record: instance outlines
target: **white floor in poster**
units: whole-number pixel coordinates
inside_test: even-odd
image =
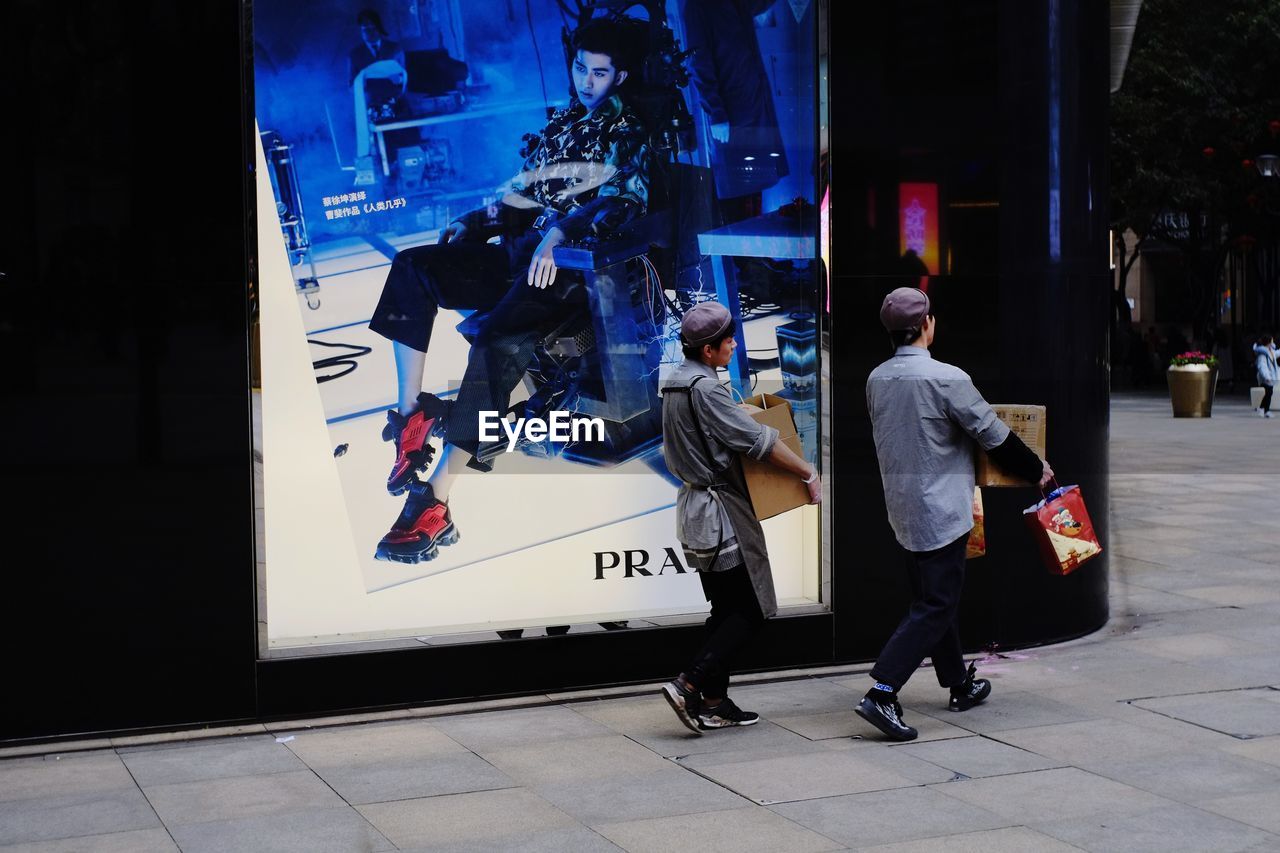
[[[697,612],[707,608],[695,576],[678,572],[664,549],[683,561],[674,534],[674,487],[638,460],[604,471],[563,460],[499,459],[494,473],[464,473],[453,487],[449,506],[462,538],[433,561],[408,565],[373,560],[375,546],[397,516],[405,500],[387,495],[384,482],[393,458],[392,445],[381,440],[386,408],[394,403],[396,380],[390,344],[366,328],[391,260],[353,239],[327,246],[316,258],[321,277],[320,308],[312,310],[295,292],[279,233],[265,227],[260,234],[264,474],[268,633],[271,646],[631,618]],[[804,509],[765,522],[780,600],[816,600],[817,511]],[[441,310],[432,339],[424,388],[442,392],[463,375],[469,346],[453,328],[463,315]],[[372,348],[349,375],[318,384],[315,375],[340,371],[341,365],[313,372],[311,361],[344,352],[307,343],[307,339]],[[748,348],[773,349],[773,330],[785,317],[767,316],[747,323]],[[415,246],[434,235],[417,235],[395,242]]]

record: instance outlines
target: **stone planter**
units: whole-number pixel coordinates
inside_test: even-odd
[[[1174,417],[1211,417],[1218,370],[1202,364],[1185,365],[1168,367],[1167,380],[1170,393]]]

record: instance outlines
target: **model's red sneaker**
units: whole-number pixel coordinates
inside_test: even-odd
[[[400,415],[394,408],[387,412],[387,423],[382,434],[383,440],[395,442],[396,458],[387,480],[387,490],[392,496],[403,494],[415,479],[415,473],[426,471],[430,466],[435,450],[429,442],[430,436],[435,432],[439,432],[440,419],[445,409],[443,402],[433,395],[423,393],[418,397],[419,409],[407,417]]]
[[[431,485],[414,478],[407,488],[409,494],[404,507],[391,529],[379,542],[375,555],[376,559],[410,564],[432,560],[438,555],[438,548],[456,543],[461,538],[451,519],[447,505],[435,498]]]

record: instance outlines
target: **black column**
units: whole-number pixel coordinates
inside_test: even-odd
[[[863,392],[867,374],[892,351],[877,317],[879,302],[890,289],[920,280],[903,258],[899,224],[900,186],[913,183],[936,186],[938,256],[927,285],[940,325],[933,356],[966,369],[991,402],[1044,404],[1048,409],[1048,457],[1064,483],[1080,483],[1105,548],[1107,531],[1107,180],[1106,159],[1108,8],[1101,0],[1013,2],[985,0],[960,4],[925,0],[892,4],[832,4],[831,92],[833,272],[832,301],[835,485],[834,601],[837,617],[837,658],[874,658],[910,599],[898,548],[888,527]],[[1021,510],[1039,498],[1035,489],[986,489],[989,556],[970,562],[961,625],[967,647],[1027,645],[1078,636],[1100,627],[1107,618],[1105,553],[1065,579],[1048,574],[1021,519]]]
[[[1006,0],[1001,7],[1001,128],[1007,145],[1001,171],[1000,260],[1000,349],[1010,392],[1048,406],[1049,459],[1062,484],[1080,483],[1105,549],[1108,529],[1108,318],[1109,314],[1107,121],[1109,5],[1098,1],[1041,0],[1030,5]],[[1107,617],[1105,554],[1064,580],[1036,572],[1015,574],[1003,589],[1002,636],[1007,642],[1024,643],[1076,633],[1101,625]]]
[[[0,477],[6,496],[0,552],[6,583],[0,610],[8,641],[0,740],[251,718],[255,712],[255,592],[243,185],[245,181],[239,3],[208,0],[186,4],[104,2],[66,7],[21,0],[0,7],[0,37],[12,86],[0,87],[12,156],[14,228],[0,237],[0,345],[8,357],[0,379]]]

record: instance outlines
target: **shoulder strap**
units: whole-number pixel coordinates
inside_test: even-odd
[[[688,386],[669,386],[661,390],[661,394],[672,393],[681,393],[687,395],[689,399],[689,407],[694,423],[695,429],[707,458],[707,462],[709,467],[714,465],[715,457],[708,443],[700,422],[696,406],[692,399],[692,390],[697,382],[707,377],[700,375],[693,378]]]
[[[692,390],[699,380],[706,378],[703,374],[693,378],[688,386],[669,386],[662,389],[660,393],[665,394],[669,392],[685,394],[689,400],[689,407],[694,423],[694,427],[707,458],[707,464],[715,472],[714,463],[715,459],[702,429],[696,406],[692,400]],[[723,527],[715,550],[704,571],[712,572],[724,545]],[[720,498],[715,494],[714,489],[708,489],[716,506],[720,507]]]

